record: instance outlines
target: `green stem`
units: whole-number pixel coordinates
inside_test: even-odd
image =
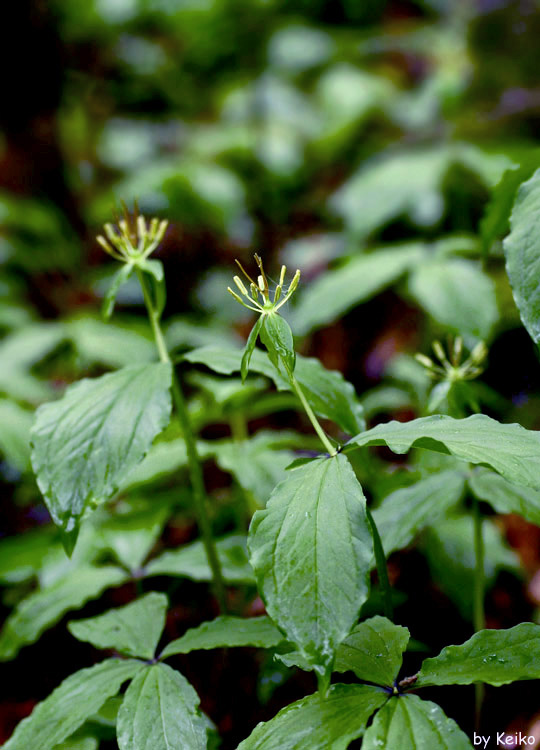
[[[373,536],[374,550],[379,583],[381,589],[385,616],[390,620],[393,620],[393,607],[391,589],[388,577],[386,559],[381,539],[376,525],[370,510],[366,507],[366,512]]]
[[[175,411],[179,421],[186,447],[188,462],[188,467],[193,494],[196,517],[209,565],[212,572],[214,592],[221,611],[226,612],[226,605],[225,588],[220,561],[218,556],[206,507],[206,493],[201,462],[198,454],[195,436],[191,424],[184,397],[179,380],[173,367],[173,377],[171,389]],[[158,312],[155,308],[143,272],[137,268],[137,272],[160,360],[172,365],[160,325]]]
[[[485,629],[485,613],[484,608],[485,586],[484,555],[484,547],[482,517],[480,511],[478,499],[473,495],[474,553],[475,551],[475,557],[473,619],[475,632]],[[475,712],[476,728],[479,728],[483,700],[484,698],[485,686],[481,683],[475,684]]]
[[[337,449],[333,446],[324,432],[305,396],[299,384],[294,375],[290,376],[291,383],[302,404],[303,407],[311,423],[329,455],[333,456],[337,455]]]

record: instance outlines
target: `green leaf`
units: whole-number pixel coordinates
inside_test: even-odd
[[[535,158],[533,166],[530,162],[517,168],[507,170],[493,190],[492,195],[487,205],[479,225],[484,255],[488,253],[494,242],[510,231],[510,216],[517,192],[520,184],[530,178],[539,161]]]
[[[372,555],[372,542],[365,509],[365,498],[351,466],[343,455],[319,459],[290,472],[288,477],[276,487],[265,510],[257,511],[252,520],[249,536],[251,562],[269,614],[314,668],[327,673],[331,667],[337,646],[348,634],[368,593],[368,576]]]
[[[68,388],[61,400],[41,406],[38,410],[32,432],[33,447],[32,462],[38,483],[54,521],[65,533],[76,532],[81,518],[87,508],[104,502],[113,496],[120,485],[148,451],[154,438],[164,429],[170,419],[171,401],[169,389],[171,378],[171,365],[160,363],[125,368],[92,380],[83,380]]]
[[[387,694],[378,687],[336,684],[331,687],[326,697],[314,694],[287,706],[268,722],[259,723],[249,737],[239,744],[238,750],[346,750],[351,741],[361,736],[370,717],[387,700]]]
[[[446,520],[427,530],[422,540],[422,549],[429,565],[432,577],[437,584],[457,606],[464,618],[471,620],[473,615],[473,596],[475,563],[473,518],[468,515]],[[515,573],[519,572],[519,560],[516,555],[507,545],[498,527],[489,519],[484,519],[482,526],[484,547],[484,580],[486,590],[492,587],[499,569],[511,570]]]
[[[188,630],[184,635],[168,644],[159,657],[163,659],[175,654],[188,653],[193,650],[248,646],[260,648],[272,648],[283,641],[284,637],[267,616],[248,618],[229,616],[220,616],[211,621],[204,622],[199,626]]]
[[[207,745],[207,736],[206,723],[198,708],[199,700],[195,690],[181,674],[164,664],[156,664],[147,667],[137,675],[128,688],[118,714],[117,735],[120,750],[142,750],[146,748],[153,750],[168,750],[184,748],[191,750],[205,750]]]
[[[42,750],[50,750],[72,734],[112,696],[116,695],[124,682],[131,679],[144,667],[143,663],[133,660],[109,659],[90,668],[81,670],[71,675],[47,698],[36,706],[30,716],[20,722],[10,740],[3,746],[3,750],[28,750],[33,747]]]
[[[144,330],[134,326],[120,325],[89,317],[87,313],[83,317],[69,321],[66,326],[73,345],[84,365],[100,364],[115,369],[130,365],[134,363],[152,362],[155,358],[155,345],[145,334]]]
[[[295,458],[295,454],[288,448],[293,442],[293,434],[265,431],[260,432],[246,440],[238,441],[230,440],[221,442],[213,441],[210,448],[215,454],[217,463],[223,470],[233,473],[241,487],[252,493],[258,502],[264,506],[275,486],[286,477],[285,470]],[[287,436],[289,436],[289,446],[287,446]]]
[[[161,261],[154,259],[146,259],[139,263],[139,267],[145,272],[149,274],[154,278],[156,282],[161,283],[164,279],[164,274],[163,265]]]
[[[355,626],[351,632],[338,648],[334,668],[338,672],[353,671],[360,680],[366,681],[392,687],[401,667],[403,653],[407,647],[410,635],[408,629],[394,624],[385,617],[375,616]]]
[[[506,630],[481,630],[463,644],[448,646],[436,657],[424,660],[415,687],[434,685],[467,684],[482,682],[498,686],[521,680],[536,679],[540,678],[540,625],[525,622]]]
[[[498,310],[493,281],[481,269],[478,263],[465,259],[449,257],[427,261],[418,265],[409,280],[409,291],[421,306],[425,310],[441,325],[449,328],[453,331],[464,335],[468,334],[483,339],[488,338],[498,318]]]
[[[502,424],[484,415],[474,415],[464,419],[455,419],[440,414],[403,423],[394,421],[379,425],[351,439],[347,444],[347,449],[357,446],[386,445],[396,454],[407,453],[412,447],[421,448],[452,455],[474,464],[484,464],[490,466],[508,480],[517,484],[540,489],[540,475],[538,471],[538,463],[540,459],[540,433],[528,430],[517,424]]]
[[[45,558],[57,542],[58,533],[52,525],[1,539],[0,544],[0,581],[7,583],[18,583],[33,577],[37,574],[41,567]]]
[[[341,373],[326,369],[316,358],[307,358],[297,355],[294,375],[305,394],[311,406],[318,416],[332,420],[346,432],[351,434],[364,429],[363,411],[352,385],[344,379]],[[240,370],[241,352],[230,349],[225,349],[215,346],[207,346],[185,354],[185,359],[193,363],[203,364],[221,374],[230,374]],[[291,391],[291,383],[275,369],[263,351],[254,350],[251,362],[251,370],[272,379],[280,391]]]
[[[514,485],[504,479],[499,475],[487,470],[480,469],[472,473],[468,481],[471,489],[477,498],[490,504],[497,513],[504,514],[516,513],[532,523],[540,526],[540,492],[527,488]]]
[[[170,512],[170,506],[156,503],[143,509],[124,513],[118,513],[99,524],[98,533],[106,547],[112,551],[119,562],[130,570],[136,572],[145,560],[159,537]]]
[[[30,471],[30,430],[33,417],[31,412],[23,408],[13,401],[6,399],[0,399],[0,451],[9,463],[21,472]]]
[[[414,695],[404,695],[391,698],[376,715],[372,725],[366,731],[361,750],[417,750],[422,747],[431,750],[470,750],[472,746],[468,738],[453,720],[447,717],[438,705],[429,701],[425,701]]]
[[[124,655],[138,657],[144,659],[152,659],[164,627],[168,601],[164,594],[152,592],[122,607],[109,610],[100,616],[68,622],[68,628],[73,636],[79,640],[89,642],[97,648],[104,649],[113,649]]]
[[[125,263],[117,270],[112,279],[109,287],[103,301],[102,312],[104,318],[109,319],[113,312],[117,296],[120,289],[129,279],[134,267],[132,263]]]
[[[97,750],[99,741],[95,737],[87,736],[75,736],[63,742],[59,745],[55,746],[54,750]]]
[[[373,511],[373,516],[380,534],[384,542],[385,555],[407,546],[421,530],[436,523],[446,516],[448,510],[458,503],[463,494],[465,482],[465,474],[452,470],[447,470],[429,476],[408,487],[398,489],[386,497],[380,506]]]
[[[0,661],[8,660],[14,657],[23,646],[35,642],[43,631],[60,620],[66,612],[80,608],[86,601],[98,597],[106,588],[119,585],[128,579],[126,573],[117,567],[111,566],[96,567],[86,566],[76,569],[70,574],[44,589],[34,592],[20,602],[7,619],[0,634]]]
[[[503,242],[506,259],[506,266],[516,304],[519,310],[522,322],[535,343],[540,342],[540,234],[539,230],[540,202],[540,169],[538,169],[530,179],[520,186],[510,219],[511,232]]]
[[[168,550],[150,562],[144,570],[145,576],[168,575],[185,577],[198,581],[212,581],[212,573],[209,567],[204,546],[200,540],[173,550]],[[232,535],[217,541],[216,547],[221,562],[223,575],[226,581],[233,583],[250,583],[254,581],[254,574],[247,557],[246,548],[246,537],[241,535]]]
[[[336,269],[326,272],[308,286],[304,292],[299,295],[299,300],[292,313],[292,325],[299,334],[304,334],[336,320],[350,309],[369,299],[387,286],[393,283],[407,271],[421,260],[423,253],[423,244],[417,242],[401,244],[392,249],[380,248],[369,253],[355,256]]]
[[[260,316],[252,328],[248,337],[241,361],[241,365],[240,369],[242,381],[244,383],[247,377],[249,371],[250,363],[257,340],[263,324],[264,318]]]
[[[296,358],[294,347],[293,335],[289,324],[277,313],[270,312],[262,317],[263,323],[260,332],[261,340],[267,349],[270,360],[279,371],[282,364],[289,377],[291,377],[295,368]]]

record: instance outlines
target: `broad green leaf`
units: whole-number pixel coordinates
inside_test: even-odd
[[[182,675],[165,664],[156,664],[147,667],[137,675],[128,688],[118,714],[117,729],[117,737],[120,750],[173,750],[184,748],[191,750],[205,750],[207,745],[207,732],[206,723],[198,708],[199,699],[194,689]]]
[[[444,208],[441,192],[442,180],[450,165],[451,156],[447,147],[431,147],[378,155],[371,159],[349,178],[330,199],[330,208],[343,218],[348,229],[360,237],[365,237],[394,219],[407,214],[418,224],[432,226],[440,219]]]
[[[148,451],[154,438],[168,424],[171,408],[170,388],[171,366],[164,363],[128,367],[92,380],[83,380],[68,388],[61,400],[40,406],[32,431],[33,450],[32,462],[38,483],[54,521],[67,534],[76,533],[81,517],[87,508],[104,502],[113,496],[120,485]]]
[[[482,682],[498,686],[521,680],[540,679],[540,626],[528,621],[506,630],[481,630],[464,643],[445,647],[438,656],[425,660],[419,673],[415,687],[434,685],[467,684]]]
[[[265,510],[257,511],[252,520],[249,536],[250,559],[269,614],[314,668],[326,672],[331,668],[337,646],[349,633],[368,594],[368,573],[373,552],[371,536],[367,521],[363,492],[349,463],[342,454],[331,458],[319,459],[290,472],[289,476],[276,487]]]
[[[379,425],[351,439],[347,444],[348,448],[366,445],[387,445],[395,454],[407,453],[412,447],[447,453],[474,464],[484,464],[490,466],[510,482],[540,489],[540,475],[538,471],[538,463],[540,459],[540,433],[526,429],[517,424],[502,424],[484,415],[474,415],[464,419],[454,419],[448,416],[436,415],[402,423],[394,421]]]
[[[452,470],[448,470],[430,475],[410,486],[396,490],[385,498],[380,506],[373,511],[373,516],[382,539],[386,555],[408,545],[421,530],[436,523],[446,516],[448,510],[458,503],[463,494],[465,483],[465,474]]]
[[[277,313],[269,313],[263,316],[263,324],[260,331],[261,340],[267,349],[270,360],[279,371],[282,365],[290,378],[295,370],[296,357],[294,349],[294,344],[292,332],[290,327],[286,320]]]
[[[494,242],[510,231],[510,216],[518,189],[521,183],[530,178],[538,163],[538,159],[534,159],[534,167],[529,162],[517,168],[509,169],[505,172],[493,191],[479,226],[484,254],[488,253]]]
[[[226,471],[233,473],[240,486],[252,494],[261,505],[265,505],[274,487],[285,478],[286,474],[285,470],[295,458],[295,454],[289,449],[292,442],[293,435],[289,433],[291,439],[287,446],[287,433],[262,431],[248,439],[240,441],[214,441],[210,447],[215,454],[218,465]]]
[[[391,284],[421,260],[423,253],[423,244],[416,242],[403,244],[391,249],[382,248],[350,258],[345,264],[323,274],[306,288],[299,296],[299,300],[292,313],[292,325],[297,334],[303,334],[334,321],[353,307],[367,300]]]
[[[66,323],[68,334],[77,353],[85,365],[94,364],[100,364],[114,369],[130,365],[134,363],[151,362],[155,359],[155,346],[153,342],[139,326],[105,322],[98,318],[92,318],[87,314],[83,317],[71,320]]]
[[[429,701],[425,701],[414,695],[404,695],[391,698],[376,715],[372,725],[366,731],[361,750],[417,750],[425,748],[431,750],[470,750],[472,746],[468,738],[453,720],[447,717],[438,705]]]
[[[89,736],[75,736],[54,747],[54,750],[97,750],[99,741],[95,737]]]
[[[187,452],[184,438],[178,438],[173,440],[165,440],[154,443],[144,458],[127,476],[120,486],[122,491],[157,480],[166,475],[170,474],[187,465]],[[205,452],[200,450],[199,442],[199,453],[202,457]]]
[[[57,542],[58,533],[53,525],[4,538],[0,540],[0,581],[7,583],[17,583],[31,578],[37,574],[41,567],[45,558]]]
[[[326,369],[316,358],[307,358],[297,355],[294,374],[311,406],[318,416],[332,420],[346,432],[350,434],[364,429],[363,412],[352,385],[344,379],[341,373]],[[221,374],[229,374],[239,371],[241,366],[241,352],[230,348],[226,349],[216,346],[207,346],[185,354],[185,359],[193,363],[203,364]],[[256,349],[253,353],[250,369],[272,379],[278,390],[291,390],[291,386],[287,378],[283,376],[273,367],[265,353]]]
[[[138,657],[144,659],[152,659],[164,627],[168,603],[166,595],[152,592],[124,606],[110,610],[100,616],[68,622],[68,628],[74,637],[80,640],[89,642],[97,648],[104,649],[113,649],[124,655]]]
[[[402,661],[402,654],[406,650],[410,635],[408,629],[394,624],[385,617],[375,616],[355,626],[351,632],[338,648],[334,668],[338,672],[353,671],[360,680],[366,681],[392,687],[401,667]]]
[[[239,744],[238,750],[346,750],[351,741],[361,736],[371,715],[387,701],[387,694],[379,688],[370,686],[348,685],[338,684],[331,687],[326,697],[322,698],[319,694],[314,694],[287,706],[268,722],[259,723],[249,737]]]
[[[113,312],[117,296],[120,289],[129,279],[132,273],[134,267],[132,263],[125,263],[117,270],[112,279],[108,290],[104,298],[102,310],[104,318],[109,319]]]
[[[137,571],[147,557],[158,538],[170,513],[170,506],[156,503],[144,509],[123,513],[118,513],[99,524],[98,533],[102,540],[104,545],[113,552],[118,561],[132,571]]]
[[[440,324],[458,333],[465,335],[469,334],[482,339],[488,338],[498,318],[498,310],[493,281],[481,269],[477,263],[466,259],[448,257],[424,262],[418,265],[409,280],[409,291],[422,307]]]
[[[44,589],[36,591],[21,601],[7,619],[0,634],[0,661],[8,660],[14,657],[22,647],[35,642],[44,630],[59,621],[66,612],[80,608],[86,601],[98,597],[106,588],[119,585],[127,579],[126,573],[117,567],[111,566],[95,567],[87,566],[75,569],[72,573]]]
[[[72,734],[112,696],[118,692],[124,682],[133,678],[145,665],[141,662],[130,660],[109,659],[92,667],[78,671],[70,676],[43,701],[36,706],[30,716],[20,722],[10,740],[3,746],[3,750],[28,750],[32,748],[43,750],[50,750]]]
[[[284,640],[284,636],[275,626],[267,616],[248,618],[229,616],[219,616],[215,620],[204,622],[199,626],[189,630],[181,637],[168,644],[159,657],[163,659],[175,654],[188,653],[193,650],[248,646],[263,648],[272,648]]]
[[[264,320],[263,316],[260,316],[252,328],[248,337],[244,351],[242,355],[240,371],[241,373],[242,383],[246,380],[249,370],[251,359],[256,345],[257,339],[261,330]]]
[[[212,574],[209,567],[204,546],[200,540],[173,550],[169,550],[152,560],[144,569],[145,576],[168,575],[184,577],[199,581],[212,581]],[[241,535],[232,535],[217,541],[216,547],[221,562],[223,575],[225,580],[232,583],[251,583],[255,578],[247,557],[246,548],[246,537]]]
[[[506,266],[512,288],[515,301],[520,313],[523,324],[536,344],[540,341],[540,234],[538,230],[540,206],[540,169],[538,169],[529,180],[522,184],[518,191],[510,219],[511,232],[503,242],[506,259]]]
[[[10,464],[20,471],[30,471],[30,431],[33,417],[32,413],[15,402],[7,399],[0,399],[0,452]]]
[[[517,486],[505,480],[501,476],[490,471],[481,469],[474,472],[467,481],[473,493],[480,499],[490,504],[497,513],[504,514],[516,513],[535,525],[540,525],[540,492],[526,487]]]
[[[432,577],[437,584],[457,606],[464,618],[471,620],[473,613],[473,599],[475,563],[473,518],[468,515],[442,521],[435,526],[427,529],[422,540],[422,549],[429,565]],[[482,524],[484,548],[484,576],[486,589],[492,588],[499,570],[504,569],[519,573],[519,558],[507,545],[498,527],[489,519],[485,519]]]

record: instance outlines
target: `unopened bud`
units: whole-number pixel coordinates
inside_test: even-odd
[[[432,347],[434,352],[441,362],[446,362],[447,360],[446,355],[443,348],[441,344],[438,340],[437,340],[432,343]]]
[[[433,361],[428,357],[420,353],[416,353],[418,354],[415,354],[415,359],[422,365],[428,369],[432,370],[435,366]]]
[[[289,286],[287,293],[287,295],[289,295],[293,293],[297,287],[299,283],[300,277],[300,270],[297,270]]]
[[[258,281],[258,285],[262,293],[263,292],[264,294],[265,288],[264,280],[262,275],[259,275],[257,281]]]
[[[476,364],[480,364],[486,357],[488,353],[488,350],[484,342],[482,341],[476,344],[471,353],[470,357],[471,361]]]

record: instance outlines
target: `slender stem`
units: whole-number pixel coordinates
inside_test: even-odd
[[[186,446],[190,479],[192,487],[196,516],[210,568],[212,572],[214,592],[221,611],[226,612],[226,604],[225,589],[220,561],[218,556],[206,507],[206,493],[201,462],[198,454],[195,436],[192,427],[180,383],[173,368],[173,377],[171,391],[176,414],[178,418]],[[140,269],[136,269],[159,355],[161,361],[172,364],[161,329],[159,321],[159,314],[155,308],[143,273]]]
[[[381,539],[376,525],[370,510],[366,507],[366,514],[371,528],[373,539],[376,564],[379,582],[382,594],[385,616],[392,621],[394,615],[390,583],[388,577],[386,559]]]
[[[330,442],[320,425],[299,384],[294,375],[291,375],[291,383],[302,404],[303,407],[311,423],[329,455],[333,456],[337,455],[337,450]]]
[[[485,628],[484,594],[485,586],[484,555],[484,547],[482,517],[480,511],[478,499],[473,495],[474,550],[475,556],[474,593],[473,614],[474,630],[477,632]],[[476,727],[478,730],[480,723],[481,713],[485,690],[484,683],[477,683],[475,686],[475,717]]]

